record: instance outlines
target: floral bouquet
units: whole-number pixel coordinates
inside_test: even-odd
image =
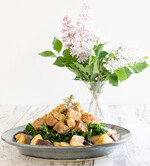
[[[89,88],[92,93],[92,97],[89,108],[89,112],[93,113],[95,116],[100,117],[102,116],[101,107],[98,99],[104,84],[107,81],[114,86],[118,86],[118,83],[123,81],[130,77],[134,73],[140,73],[144,69],[149,66],[146,61],[147,57],[143,55],[138,46],[137,46],[132,43],[121,43],[113,49],[109,50],[104,50],[104,46],[109,43],[101,43],[96,35],[91,31],[90,27],[90,23],[89,6],[85,4],[82,9],[77,20],[74,26],[69,16],[65,16],[63,20],[62,37],[62,42],[55,37],[54,36],[53,43],[53,48],[55,52],[49,51],[45,51],[39,54],[45,57],[52,57],[56,59],[53,64],[60,67],[67,67],[71,71],[75,73],[75,77],[74,80],[81,80],[85,82]]]

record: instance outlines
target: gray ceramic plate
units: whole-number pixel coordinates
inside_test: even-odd
[[[26,144],[22,144],[16,143],[13,139],[13,135],[19,131],[23,131],[25,127],[26,126],[22,126],[15,128],[11,129],[2,134],[2,140],[9,144],[10,144],[17,147],[21,154],[32,157],[36,157],[40,158],[56,160],[70,160],[87,159],[98,158],[104,156],[106,156],[110,154],[114,151],[116,147],[126,142],[131,136],[131,135],[130,131],[122,127],[110,124],[104,123],[102,124],[106,125],[110,129],[113,125],[114,127],[120,135],[120,137],[118,141],[116,142],[104,144],[96,145],[85,146],[67,147],[59,147],[51,146],[53,147],[47,146],[37,146],[39,145],[34,146]]]

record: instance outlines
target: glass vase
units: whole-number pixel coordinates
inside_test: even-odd
[[[90,99],[88,109],[88,113],[92,114],[97,118],[100,120],[103,120],[104,119],[102,107],[103,104],[102,97],[103,88],[105,84],[105,82],[85,82],[86,85],[89,90],[90,94]]]

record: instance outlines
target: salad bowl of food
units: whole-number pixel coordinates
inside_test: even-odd
[[[68,98],[67,102],[61,104],[43,116],[39,118],[35,119],[33,123],[11,129],[2,134],[2,139],[7,143],[17,147],[21,154],[32,157],[36,157],[40,158],[58,160],[69,160],[88,159],[97,158],[111,154],[115,149],[118,146],[126,142],[131,136],[130,131],[122,127],[115,125],[106,123],[102,123],[95,117],[91,114],[84,112],[78,102],[73,102],[71,98]]]

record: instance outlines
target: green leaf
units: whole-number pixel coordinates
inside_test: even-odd
[[[132,73],[130,69],[128,67],[124,67],[127,77],[128,79]]]
[[[98,56],[102,50],[104,45],[100,43],[99,45],[95,45],[94,48],[95,54]]]
[[[50,134],[49,131],[48,125],[47,127],[44,123],[40,126],[40,131],[44,131],[46,134]]]
[[[93,64],[88,64],[90,65],[86,65],[85,68],[85,72],[89,74],[90,75],[92,75],[93,71]]]
[[[83,74],[85,78],[88,79],[89,79],[88,76],[92,74],[92,65],[88,65],[84,66],[84,65],[77,62],[72,63],[82,72],[82,76]]]
[[[88,81],[89,79],[87,75],[78,67],[74,64],[70,64],[70,67],[68,67],[71,71],[75,73],[77,77],[79,77],[83,80]]]
[[[41,53],[38,54],[44,57],[56,57],[56,55],[51,51],[45,51]]]
[[[109,79],[109,83],[113,85],[114,86],[118,86],[118,78],[116,74],[111,74],[113,75],[110,75],[108,79]]]
[[[61,67],[64,67],[65,65],[64,66],[65,61],[64,57],[58,56],[60,57],[57,57],[56,61],[52,64],[57,66]]]
[[[94,63],[97,57],[92,55],[90,55],[89,64],[90,64]]]
[[[93,65],[93,74],[99,73],[99,72],[98,59],[96,59]]]
[[[94,74],[92,75],[90,80],[93,81],[95,81],[98,76],[97,72],[96,74]]]
[[[74,62],[74,63],[76,66],[77,67],[82,71],[85,73],[86,71],[85,72],[85,67],[81,64],[77,63],[79,62]]]
[[[64,54],[62,55],[66,58],[70,57],[70,50],[69,49],[65,49],[62,54]]]
[[[35,136],[39,134],[39,131],[35,130],[33,126],[31,125],[33,124],[28,123],[25,128],[25,132],[30,135]]]
[[[55,37],[54,36],[53,43],[53,49],[55,50],[59,53],[60,52],[62,48],[62,44],[60,40],[59,40]]]
[[[106,59],[106,55],[109,54],[105,51],[101,51],[98,56],[99,61],[101,59]]]
[[[114,71],[114,72],[117,76],[119,81],[121,82],[127,79],[127,75],[124,68],[120,68]]]
[[[80,80],[81,78],[76,76],[74,80]]]
[[[67,50],[64,50],[62,54],[63,54],[65,61],[65,66],[69,67],[69,65],[75,63],[73,62],[77,62],[77,59],[76,58],[71,56],[70,54],[70,50],[69,49],[65,49]]]
[[[145,55],[144,59],[148,59],[150,57],[146,56]]]
[[[81,80],[84,80],[84,78],[82,74],[74,64],[71,64],[70,67],[67,67],[69,70],[76,74],[76,78],[79,78],[77,79],[81,78]]]
[[[130,77],[130,76],[132,73],[129,68],[125,67],[124,68],[120,68],[114,71],[114,72],[117,76],[119,81],[121,82],[125,80]]]
[[[140,63],[136,63],[132,66],[129,67],[133,70],[134,73],[139,73],[145,69],[145,68],[149,66],[146,62],[145,60],[144,62]]]

